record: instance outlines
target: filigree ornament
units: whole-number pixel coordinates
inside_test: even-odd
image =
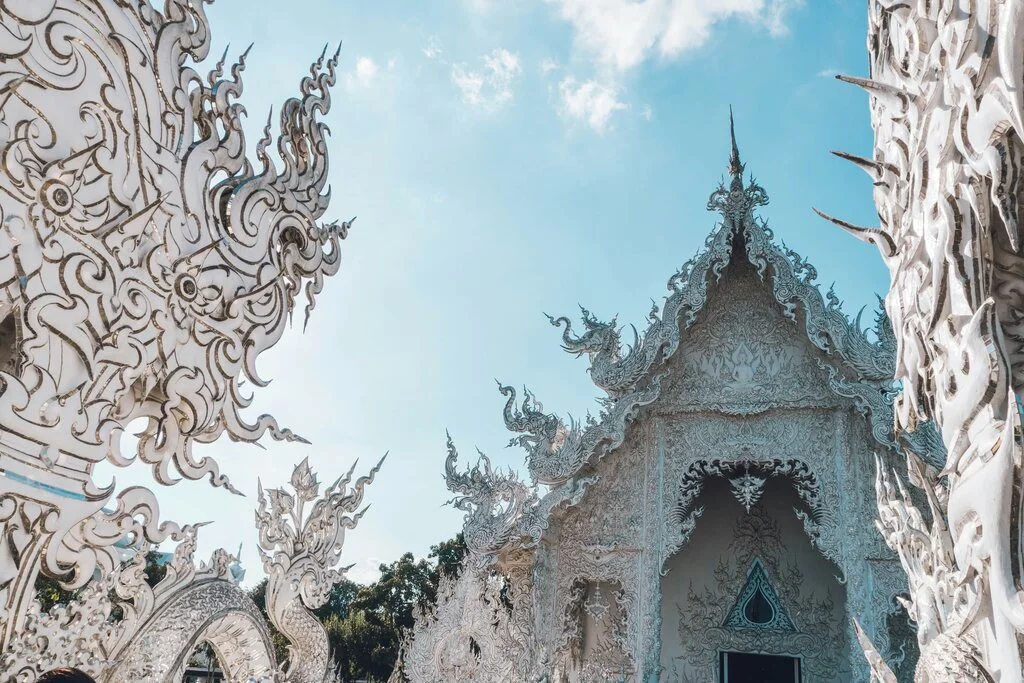
[[[479,463],[462,475],[456,469],[458,453],[449,433],[447,440],[448,455],[445,462],[445,481],[449,490],[458,495],[447,502],[467,514],[464,530],[465,542],[473,557],[482,564],[489,563],[516,538],[525,508],[536,503],[536,495],[531,493],[512,471],[505,474],[492,470],[489,458],[479,451]]]
[[[249,161],[239,105],[246,54],[226,69],[224,55],[205,79],[190,66],[206,59],[212,43],[203,1],[166,0],[161,12],[146,2],[48,0],[0,7],[5,70],[0,81],[0,321],[14,347],[4,349],[0,381],[0,463],[6,492],[51,506],[52,512],[36,531],[49,539],[20,554],[27,566],[3,566],[0,573],[34,572],[38,563],[74,588],[119,561],[112,544],[128,532],[134,541],[161,542],[171,531],[159,527],[156,507],[122,492],[116,517],[104,512],[116,490],[97,488],[91,477],[96,463],[145,463],[159,484],[207,477],[213,485],[235,490],[213,459],[192,449],[226,434],[234,440],[299,439],[267,414],[249,420],[242,413],[251,403],[241,384],[265,385],[256,370],[258,356],[279,341],[301,296],[308,317],[327,277],[337,272],[348,224],[319,223],[328,205],[326,128],[319,118],[329,110],[338,54],[321,56],[299,84],[299,96],[283,103],[276,141],[280,167],[270,159],[270,120]],[[122,451],[122,435],[130,422],[140,428],[135,454]]]
[[[235,584],[233,572],[237,560],[222,550],[216,550],[208,563],[194,563],[198,526],[183,527],[181,542],[176,546],[163,578],[152,588],[145,579],[146,547],[134,554],[131,560],[89,583],[68,604],[55,606],[47,613],[41,613],[38,602],[33,602],[23,628],[13,638],[0,663],[0,682],[30,682],[45,671],[70,664],[102,681],[151,681],[180,680],[190,656],[200,641],[209,640],[218,644],[221,664],[233,680],[269,680],[274,673],[272,641],[259,613],[246,592]]]
[[[431,610],[419,613],[414,630],[405,635],[395,679],[417,681],[445,680],[478,683],[503,683],[514,680],[534,680],[524,673],[530,669],[529,658],[532,627],[528,605],[521,599],[522,591],[505,577],[479,572],[466,565],[455,579],[447,575],[442,575],[436,604]]]
[[[752,476],[748,470],[743,475],[729,480],[734,495],[748,513],[751,508],[760,498],[764,490],[766,478]]]
[[[831,559],[841,565],[841,554],[838,544],[838,520],[823,494],[821,483],[806,463],[796,459],[761,461],[744,461],[715,459],[694,461],[679,480],[678,487],[668,520],[679,531],[669,536],[663,556],[667,558],[685,545],[696,526],[697,518],[703,514],[703,508],[694,507],[708,479],[715,476],[728,478],[734,495],[748,513],[763,493],[766,481],[772,477],[781,477],[789,480],[807,509],[794,508],[794,512],[801,521],[810,539]],[[757,477],[750,475],[751,468],[765,476]]]
[[[921,672],[929,671],[936,656],[927,643],[941,639],[957,652],[973,651],[988,675],[1001,681],[1023,681],[1024,594],[1021,590],[1021,485],[1020,416],[1015,395],[1024,385],[1024,333],[1020,212],[1024,163],[1024,98],[1024,6],[1014,0],[891,3],[873,0],[868,5],[870,78],[838,77],[868,91],[875,139],[871,158],[837,152],[864,170],[872,179],[880,225],[865,227],[830,218],[844,229],[878,247],[893,281],[886,302],[898,348],[894,375],[902,391],[895,403],[894,419],[898,432],[913,432],[930,419],[938,429],[948,453],[940,479],[929,475],[920,485],[943,497],[938,524],[949,537],[949,550],[936,555],[930,544],[917,541],[938,532],[907,522],[888,540],[902,548],[901,557],[912,587],[930,584],[939,571],[952,576],[977,575],[964,598],[979,618],[951,631],[943,622],[960,620],[946,601],[917,607],[922,617],[936,609],[945,616],[919,630]],[[973,663],[952,677],[958,680],[977,680]],[[914,591],[911,600],[932,601],[931,590],[920,596]],[[886,504],[882,516],[896,513]]]

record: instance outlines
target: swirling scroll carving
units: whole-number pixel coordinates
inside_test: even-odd
[[[234,490],[214,459],[193,449],[226,434],[235,440],[299,439],[268,415],[248,419],[241,413],[252,403],[240,385],[265,386],[256,369],[258,357],[280,340],[301,295],[309,315],[327,277],[337,272],[348,224],[319,222],[328,206],[326,129],[320,119],[330,108],[337,56],[322,55],[280,110],[276,166],[267,150],[275,140],[269,122],[251,160],[247,158],[240,103],[245,53],[230,67],[222,57],[204,79],[191,65],[207,58],[212,40],[203,2],[166,0],[161,12],[146,2],[48,0],[24,10],[9,4],[0,9],[5,59],[0,92],[0,318],[15,342],[0,374],[1,467],[12,488],[32,489],[63,514],[41,559],[46,571],[78,587],[91,577],[94,567],[109,568],[119,559],[105,538],[82,539],[81,521],[99,512],[115,490],[98,490],[90,479],[93,467],[104,460],[123,467],[137,460],[149,467],[159,484],[202,478]],[[134,455],[123,452],[121,438],[129,422],[142,426]],[[138,539],[161,541],[153,508]]]
[[[908,521],[894,525],[887,539],[902,548],[900,556],[912,587],[933,586],[940,571],[952,576],[978,574],[962,598],[980,616],[964,625],[959,607],[934,597],[931,590],[910,594],[922,617],[937,610],[937,619],[917,631],[922,654],[917,676],[949,675],[958,680],[980,680],[979,669],[998,681],[1024,681],[1021,635],[1024,631],[1024,593],[1020,588],[1022,539],[1020,414],[1016,396],[1024,385],[1024,355],[1021,235],[1022,170],[1024,166],[1024,63],[1021,37],[1024,30],[1024,6],[1018,1],[977,3],[967,0],[897,3],[874,0],[868,3],[868,47],[871,78],[839,76],[869,93],[874,145],[870,158],[839,152],[871,176],[880,225],[867,227],[830,219],[859,238],[877,246],[893,282],[885,301],[899,347],[893,374],[903,390],[895,402],[894,418],[898,431],[914,432],[920,424],[933,420],[947,449],[942,477],[921,478],[913,465],[908,473],[942,505],[930,528],[918,526],[912,501],[900,502],[900,494],[879,499],[883,525],[898,510]],[[959,664],[932,668],[941,658],[936,649],[957,654]],[[949,552],[931,547],[948,534]]]

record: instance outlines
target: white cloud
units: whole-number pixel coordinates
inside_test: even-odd
[[[444,51],[440,40],[435,36],[428,37],[427,46],[422,49],[423,54],[429,59],[438,61],[444,63]]]
[[[833,78],[841,72],[838,69],[830,68],[819,71],[818,76],[824,78]]]
[[[354,69],[344,76],[344,85],[349,90],[366,89],[374,85],[381,70],[380,66],[370,56],[361,56],[356,61]]]
[[[368,87],[372,84],[380,69],[373,59],[367,56],[357,58],[354,74],[352,76],[352,83],[364,87]]]
[[[371,584],[380,578],[379,566],[386,561],[376,557],[368,557],[365,561],[356,563],[346,574],[347,578],[357,583],[365,585]]]
[[[640,115],[647,121],[651,121],[653,118],[653,112],[651,106],[648,104],[644,104],[640,111]]]
[[[654,55],[664,58],[673,58],[702,46],[708,39],[714,24],[735,17],[758,23],[776,36],[786,33],[786,16],[791,9],[802,4],[803,0],[547,0],[558,7],[559,16],[573,25],[575,44],[594,56],[602,66],[616,72],[627,72]]]
[[[545,75],[560,68],[560,64],[557,59],[550,58],[546,58],[541,61],[539,66],[541,73]]]
[[[563,117],[575,121],[584,123],[599,134],[608,130],[612,116],[616,111],[626,109],[627,105],[619,100],[615,89],[592,80],[580,83],[574,77],[570,76],[562,80],[559,86],[560,105],[559,110]]]
[[[464,101],[473,106],[488,110],[495,110],[513,99],[512,83],[521,70],[519,56],[501,47],[482,57],[483,67],[478,70],[471,70],[464,64],[457,64],[452,67],[452,79],[461,92]]]

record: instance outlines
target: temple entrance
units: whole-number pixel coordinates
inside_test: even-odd
[[[847,619],[845,587],[836,580],[839,570],[814,547],[796,513],[804,505],[790,480],[776,476],[763,478],[759,497],[747,507],[745,498],[737,497],[734,485],[724,477],[708,477],[703,483],[703,491],[693,504],[704,510],[686,544],[667,560],[661,583],[661,662],[663,683],[693,681],[721,683],[790,683],[808,680],[824,683],[846,683],[851,680],[846,632]]]
[[[801,683],[800,659],[795,657],[723,651],[720,652],[719,683]]]

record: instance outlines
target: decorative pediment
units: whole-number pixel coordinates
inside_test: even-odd
[[[736,415],[759,413],[772,408],[824,407],[848,402],[831,388],[828,374],[821,364],[829,360],[779,309],[768,287],[748,263],[729,265],[726,276],[719,282],[696,323],[684,332],[679,350],[661,369],[663,389],[655,408],[658,412],[711,411]]]

